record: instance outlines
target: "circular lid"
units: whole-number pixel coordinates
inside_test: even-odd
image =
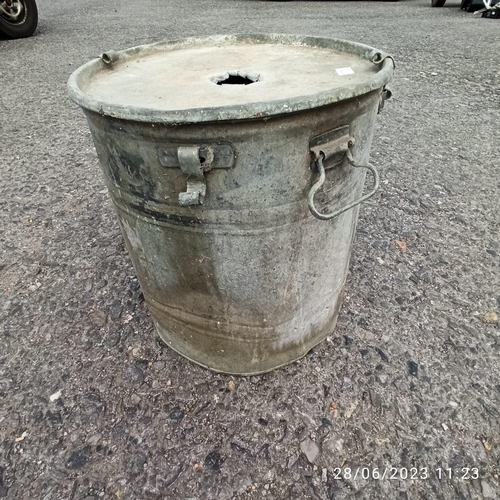
[[[351,98],[382,87],[390,80],[394,67],[392,58],[369,46],[341,40],[287,35],[231,35],[186,39],[141,46],[118,52],[108,52],[81,67],[72,74],[68,83],[69,96],[83,108],[118,118],[150,122],[183,123],[260,118],[314,108]]]

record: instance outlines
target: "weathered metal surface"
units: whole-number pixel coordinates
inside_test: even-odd
[[[155,110],[149,122],[144,108],[123,109],[108,105],[84,107],[104,174],[142,290],[160,335],[172,348],[201,365],[226,373],[249,374],[265,372],[299,358],[333,331],[341,302],[357,215],[357,207],[326,223],[314,218],[308,210],[307,195],[318,174],[312,165],[311,139],[337,129],[347,130],[356,143],[350,147],[357,162],[367,162],[383,85],[392,74],[392,62],[383,63],[384,79],[376,72],[357,88],[366,89],[350,98],[322,97],[334,101],[317,107],[319,96],[309,96],[305,105],[291,99],[292,106],[305,108],[291,113],[275,102],[227,106],[218,110],[226,119],[197,120],[201,117],[213,116],[213,109],[190,109],[182,120],[175,110]],[[365,175],[362,169],[353,169],[345,159],[334,168],[326,170],[323,188],[316,195],[316,204],[325,212],[350,204],[361,196]],[[182,171],[171,167],[171,147],[176,147],[190,156],[191,160],[177,153],[178,164],[185,173],[196,170],[194,176],[206,183],[206,193],[202,205],[179,205],[179,194],[186,192],[188,180]],[[198,172],[202,146],[230,144],[234,162],[231,167]],[[320,39],[313,39],[315,50],[333,42]],[[266,114],[259,119],[248,119],[264,109]],[[171,45],[163,44],[153,50],[164,50]],[[361,53],[371,54],[374,49],[366,48]],[[302,43],[306,38],[296,37],[295,43]],[[267,73],[262,70],[259,74],[264,81]],[[284,44],[291,37],[284,37],[279,43]]]
[[[118,52],[111,51],[79,68],[69,79],[68,88],[71,98],[86,109],[118,118],[155,123],[191,123],[258,118],[310,109],[346,100],[382,87],[389,81],[393,73],[394,63],[391,57],[369,46],[342,40],[293,35],[242,34],[238,35],[224,35],[168,41]],[[259,78],[257,82],[249,85],[218,85],[212,80],[229,73],[240,73]],[[339,75],[337,70],[351,68],[354,73]]]

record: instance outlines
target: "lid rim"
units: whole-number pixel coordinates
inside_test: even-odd
[[[340,87],[310,95],[238,105],[236,104],[214,107],[191,108],[178,110],[166,110],[111,104],[88,97],[81,88],[83,81],[103,70],[108,70],[110,66],[104,63],[100,58],[90,61],[79,68],[70,76],[67,86],[69,97],[76,103],[86,110],[119,119],[143,122],[179,124],[221,121],[230,121],[272,117],[311,109],[347,100],[381,88],[389,82],[395,69],[393,59],[389,56],[376,63],[381,69],[362,82],[351,86]],[[367,45],[338,39],[292,35],[236,34],[238,35],[222,35],[199,38],[187,38],[134,47],[114,53],[115,57],[127,60],[141,52],[154,53],[166,48],[176,49],[197,46],[201,43],[220,44],[232,43],[241,44],[245,42],[307,46],[344,51],[370,61],[381,57],[381,52]]]

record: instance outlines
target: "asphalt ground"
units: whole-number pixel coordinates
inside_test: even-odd
[[[167,1],[39,0],[39,28],[29,40],[0,40],[0,398],[0,498],[17,499],[293,499],[476,499],[500,497],[500,402],[499,359],[500,272],[499,129],[500,37],[498,20],[482,18],[460,10],[457,0],[435,10],[428,1],[358,2]],[[238,32],[307,34],[359,41],[390,53],[397,60],[391,98],[378,118],[370,159],[381,170],[381,190],[360,212],[343,305],[335,332],[300,361],[265,375],[243,378],[212,373],[178,356],[158,340],[121,236],[117,220],[102,180],[97,158],[83,113],[66,95],[66,81],[74,69],[102,53],[166,39]]]

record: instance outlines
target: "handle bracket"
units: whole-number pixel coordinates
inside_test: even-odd
[[[309,209],[314,216],[321,220],[330,220],[351,209],[373,196],[379,188],[379,176],[378,172],[374,166],[368,163],[358,163],[355,161],[350,148],[354,145],[354,138],[349,135],[349,126],[344,126],[316,137],[311,140],[310,145],[310,149],[314,156],[314,162],[320,175],[317,181],[311,188],[308,195],[308,205]],[[345,158],[353,168],[366,168],[372,173],[374,180],[374,187],[370,192],[350,203],[333,212],[324,214],[319,212],[314,203],[314,196],[318,190],[322,187],[326,179],[325,170],[339,165],[343,163]]]
[[[355,141],[354,137],[350,136],[349,131],[349,126],[347,125],[322,134],[311,139],[309,146],[315,157],[322,154],[324,167],[326,169],[334,168],[339,165],[344,161],[345,155],[349,149],[354,145]]]

